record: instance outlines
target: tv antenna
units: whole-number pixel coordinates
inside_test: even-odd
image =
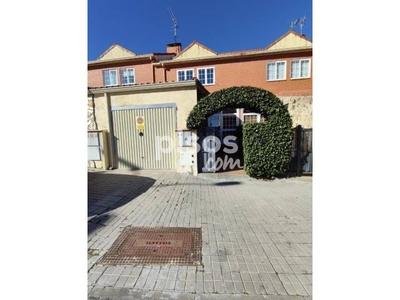
[[[291,21],[291,24],[290,28],[292,29],[298,25],[300,28],[301,34],[302,36],[302,29],[305,24],[306,15],[304,15],[304,17],[296,19],[297,20]]]
[[[303,18],[300,18],[299,24],[301,32],[301,36],[302,34],[302,29],[305,24],[306,15],[305,14]]]
[[[179,25],[173,13],[171,8],[169,6],[168,9],[173,23],[174,33],[174,40],[176,44],[177,42],[177,29],[179,26]]]

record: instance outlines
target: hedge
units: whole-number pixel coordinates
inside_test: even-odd
[[[190,113],[187,120],[187,127],[191,129],[196,129],[202,126],[207,126],[207,118],[219,111],[220,111],[226,108],[245,108],[255,112],[257,112],[267,118],[271,115],[282,113],[282,110],[287,111],[286,107],[283,105],[282,101],[270,92],[259,88],[245,86],[233,87],[214,92],[199,100]]]
[[[267,121],[262,123],[256,123],[244,124],[243,129],[243,146],[245,170],[247,174],[254,177],[267,178],[271,179],[283,173],[287,170],[289,162],[291,158],[292,138],[292,128],[274,116]]]
[[[292,134],[292,120],[286,107],[280,99],[270,92],[259,88],[245,86],[240,87],[232,87],[215,92],[201,99],[195,106],[190,113],[187,120],[187,128],[196,129],[207,126],[207,118],[216,113],[226,108],[244,108],[259,113],[264,116],[266,121],[261,123],[252,123],[243,125],[243,141],[244,161],[246,173],[251,176],[256,177],[272,178],[286,171],[286,169],[291,158]]]

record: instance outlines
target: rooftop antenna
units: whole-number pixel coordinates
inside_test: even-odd
[[[300,18],[299,24],[301,31],[301,36],[302,34],[302,29],[305,24],[306,15],[305,14],[303,18]]]
[[[169,12],[172,20],[173,21],[174,33],[174,40],[176,44],[177,42],[177,29],[179,26],[179,25],[173,13],[171,8],[169,6],[168,8]]]

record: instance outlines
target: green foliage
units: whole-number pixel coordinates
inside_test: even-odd
[[[262,123],[245,124],[243,127],[243,145],[245,169],[249,176],[271,178],[285,172],[291,157],[292,136],[292,121],[287,109],[280,99],[270,92],[259,88],[242,86],[243,87],[232,87],[215,92],[201,99],[196,105],[188,116],[187,123],[188,128],[196,129],[203,126],[207,126],[207,118],[217,112],[227,108],[244,108],[259,113],[265,117],[266,121]]]
[[[243,127],[243,144],[245,171],[249,175],[254,177],[273,178],[281,174],[286,171],[289,162],[291,158],[292,136],[293,136],[291,126],[288,126],[288,123],[283,120],[279,120],[279,117],[274,117],[273,120],[261,123],[257,123],[245,124]]]
[[[245,108],[260,113],[267,118],[269,116],[286,109],[280,99],[270,92],[259,88],[242,86],[243,87],[232,87],[215,92],[201,99],[192,110],[187,119],[187,128],[196,129],[202,126],[207,126],[207,118],[217,112],[227,108]]]

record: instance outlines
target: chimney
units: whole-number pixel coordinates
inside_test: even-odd
[[[167,53],[175,53],[177,55],[182,51],[182,47],[181,43],[170,43],[172,44],[167,44],[167,48],[166,49]]]

